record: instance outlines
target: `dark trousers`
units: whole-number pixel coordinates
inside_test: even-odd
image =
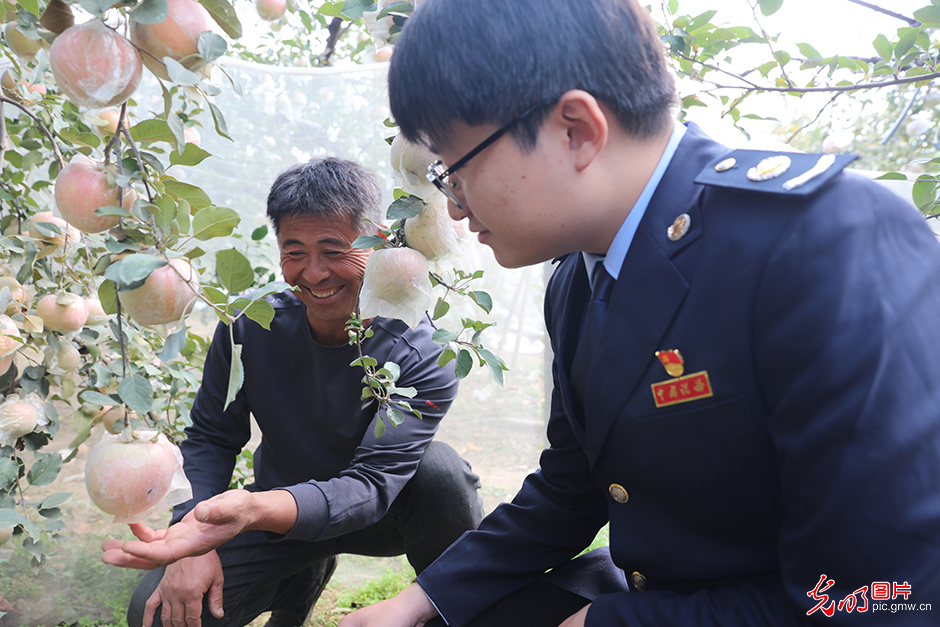
[[[343,553],[385,557],[405,554],[417,573],[421,572],[464,532],[476,528],[482,518],[482,502],[478,494],[480,481],[468,464],[446,443],[432,441],[426,449],[415,475],[392,504],[388,513],[378,522],[368,527],[339,537],[313,542],[294,541],[272,542],[260,530],[242,533],[217,549],[225,578],[223,592],[224,617],[220,620],[212,616],[204,602],[202,622],[205,627],[243,626],[264,612],[277,611],[279,621],[300,625],[326,585],[335,563],[334,557]],[[164,568],[148,572],[137,586],[128,609],[128,627],[140,627],[146,602],[162,580]],[[161,626],[159,607],[153,621],[154,626]]]

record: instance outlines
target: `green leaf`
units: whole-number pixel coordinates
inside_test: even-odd
[[[198,37],[197,48],[200,55],[206,63],[210,63],[223,56],[227,49],[227,42],[219,35],[211,31],[205,31]]]
[[[493,303],[490,295],[484,291],[471,291],[469,294],[470,298],[481,308],[488,313],[491,312]]]
[[[455,369],[455,373],[458,379],[465,378],[471,370],[473,365],[473,358],[470,352],[465,349],[461,349],[458,354]]]
[[[267,301],[262,299],[253,302],[244,310],[244,314],[249,318],[267,330],[270,330],[270,325],[275,316],[275,308]]]
[[[155,255],[137,253],[129,256],[109,266],[105,272],[105,277],[113,281],[119,291],[129,291],[141,287],[153,271],[168,264],[165,260]]]
[[[376,439],[380,438],[384,435],[385,431],[385,425],[380,414],[376,414],[377,419],[373,434]]]
[[[351,245],[351,248],[358,249],[364,249],[373,248],[382,244],[386,243],[386,239],[376,235],[364,236],[366,235],[357,237]]]
[[[437,320],[446,315],[450,308],[450,304],[440,297],[438,297],[437,301],[434,308],[432,316],[432,320]]]
[[[936,202],[938,185],[936,180],[922,177],[914,184],[912,191],[912,197],[915,204],[921,211],[925,211],[933,207]]]
[[[208,207],[212,204],[208,194],[200,188],[190,184],[167,178],[162,181],[166,190],[178,199],[185,199],[194,209],[202,209]]]
[[[879,34],[874,40],[873,45],[879,56],[885,61],[891,61],[893,54],[893,47],[887,38],[884,34]]]
[[[390,407],[387,412],[387,416],[394,427],[401,425],[404,421],[404,414],[400,410]]]
[[[906,175],[900,172],[886,172],[886,173],[876,178],[875,180],[901,180],[905,181],[908,180]]]
[[[217,106],[212,103],[207,101],[214,123],[216,132],[221,136],[227,139],[231,140],[231,137],[229,136],[226,122],[222,113]]]
[[[915,44],[920,33],[920,28],[903,28],[898,30],[899,36],[899,40],[895,47],[894,51],[896,58],[901,59]]]
[[[783,3],[783,0],[758,0],[758,4],[760,8],[761,12],[764,16],[769,16],[777,12],[781,7]]]
[[[442,328],[434,331],[432,335],[432,341],[441,345],[445,345],[452,341],[456,340],[459,335],[458,333]]]
[[[123,208],[115,206],[108,206],[104,207],[99,207],[94,213],[99,216],[116,216],[128,218],[131,217],[130,212]]]
[[[27,481],[33,486],[43,486],[51,484],[57,477],[63,465],[63,460],[60,455],[53,453],[38,458],[30,469],[27,475]]]
[[[387,211],[387,218],[391,220],[414,218],[421,212],[426,203],[420,198],[416,196],[403,196],[391,203]]]
[[[41,532],[39,527],[12,509],[0,509],[0,529],[4,529],[16,526],[22,526],[25,532],[34,540],[39,540]]]
[[[114,282],[110,280],[106,280],[102,282],[97,291],[97,295],[105,313],[112,315],[117,312],[117,304],[116,287]]]
[[[0,457],[0,490],[4,490],[18,478],[20,466],[16,459],[11,456],[4,457]],[[1,524],[0,528],[3,528]]]
[[[166,338],[162,349],[158,356],[161,361],[167,362],[171,361],[177,357],[186,345],[187,339],[187,329],[184,321],[181,321],[177,329]]]
[[[173,143],[173,134],[165,121],[158,119],[148,119],[134,125],[130,128],[130,132],[133,139],[138,142],[152,142],[163,141],[169,143]]]
[[[174,152],[170,154],[169,160],[172,165],[193,166],[197,165],[207,158],[213,155],[193,143],[185,143],[185,148],[181,154]]]
[[[263,286],[251,292],[250,297],[251,300],[258,300],[264,298],[269,295],[292,289],[290,285],[283,281],[274,281]]]
[[[222,286],[232,293],[239,293],[251,287],[254,281],[254,273],[250,261],[241,253],[233,248],[219,251],[216,255],[216,273]]]
[[[242,33],[242,27],[235,10],[227,0],[198,0],[204,6],[216,22],[230,38],[237,39],[241,37]]]
[[[174,138],[174,142],[177,152],[182,153],[185,146],[184,125],[183,121],[177,113],[171,113],[167,118],[167,124]]]
[[[940,6],[927,6],[913,12],[913,17],[920,22],[925,26],[930,27],[936,27],[940,26]]]
[[[31,13],[34,17],[41,17],[38,0],[27,0],[18,3],[19,5]]]
[[[791,56],[787,52],[782,50],[778,50],[773,53],[774,58],[776,59],[780,66],[784,66],[791,60]]]
[[[797,46],[803,56],[807,58],[807,59],[815,57],[821,58],[821,54],[811,45],[806,43],[798,43]]]
[[[242,345],[234,343],[233,340],[231,354],[232,352],[231,366],[225,403],[223,409],[224,412],[235,399],[239,390],[241,389],[244,379],[244,374],[243,365],[241,359]]]
[[[197,85],[202,79],[200,75],[187,69],[178,61],[168,56],[162,59],[166,66],[168,76],[171,82],[178,85],[189,86]]]
[[[144,0],[129,12],[129,17],[141,24],[158,24],[165,21],[168,16],[168,4],[167,0]]]
[[[342,7],[342,12],[344,16],[351,20],[362,18],[364,12],[370,12],[377,11],[377,3],[372,0],[346,0]]]
[[[503,371],[508,370],[503,361],[493,353],[485,349],[481,348],[478,351],[479,355],[484,361],[493,379],[498,385],[503,386],[504,382]]]
[[[236,211],[226,207],[210,206],[199,210],[193,219],[192,226],[193,235],[198,239],[203,241],[217,237],[228,237],[240,223],[240,217]]]
[[[391,3],[384,7],[375,18],[378,20],[391,15],[406,14],[413,12],[413,3],[400,0]]]
[[[265,224],[261,226],[252,231],[250,238],[254,241],[259,241],[263,239],[267,236],[268,232],[268,228]]]
[[[38,509],[50,509],[59,507],[70,500],[73,496],[71,493],[59,492],[46,497],[41,503]]]
[[[153,406],[153,391],[150,382],[144,377],[138,374],[133,374],[123,379],[119,385],[117,391],[123,403],[140,414],[144,414],[150,411]]]
[[[80,397],[84,402],[92,404],[101,405],[102,407],[112,405],[119,404],[120,400],[93,390],[87,390],[81,393]]]

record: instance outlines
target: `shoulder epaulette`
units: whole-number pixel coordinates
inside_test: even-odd
[[[694,182],[699,184],[777,194],[805,196],[813,193],[859,157],[855,154],[817,154],[746,150],[741,149],[727,153],[709,163],[695,178]]]

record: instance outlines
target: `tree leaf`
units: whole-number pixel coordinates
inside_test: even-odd
[[[503,386],[504,382],[503,371],[508,370],[503,361],[493,353],[485,349],[481,348],[478,350],[480,357],[484,360],[485,364],[489,370],[492,377],[498,385]]]
[[[173,136],[177,152],[181,154],[185,146],[184,123],[177,113],[171,113],[167,118],[167,124]]]
[[[445,345],[457,338],[459,334],[444,328],[440,328],[435,330],[432,335],[432,341],[438,344]]]
[[[198,0],[204,6],[216,22],[228,36],[234,39],[240,38],[242,34],[242,26],[238,18],[235,10],[227,0]]]
[[[199,84],[203,78],[198,74],[191,71],[185,67],[178,61],[168,56],[162,59],[166,67],[169,78],[172,83],[185,86],[193,86]],[[171,117],[176,114],[171,114]]]
[[[176,152],[170,154],[169,160],[172,165],[193,166],[197,165],[213,154],[192,143],[184,143],[185,147],[181,154]]]
[[[153,406],[153,391],[149,381],[144,377],[138,374],[134,374],[124,378],[118,386],[118,393],[123,403],[140,414],[144,414],[151,410]]]
[[[178,356],[185,346],[187,341],[187,329],[184,321],[181,321],[177,329],[166,338],[164,345],[161,351],[158,355],[159,359],[164,362],[170,362]]]
[[[198,239],[203,241],[217,237],[225,237],[230,235],[238,225],[240,221],[240,217],[236,211],[226,207],[210,206],[199,210],[193,219],[192,225],[193,235]]]
[[[197,46],[200,55],[206,63],[210,63],[223,56],[227,49],[227,42],[219,35],[211,31],[205,31],[199,35]]]
[[[484,291],[472,291],[468,294],[472,300],[487,313],[491,312],[493,303],[490,295]]]
[[[29,536],[35,540],[39,539],[41,532],[38,526],[28,520],[13,509],[0,509],[0,529],[4,529],[16,526],[22,526],[24,530]]]
[[[364,235],[356,238],[351,245],[351,248],[358,249],[364,249],[373,248],[382,244],[386,243],[386,239],[376,235]]]
[[[168,16],[168,4],[167,0],[144,0],[129,12],[129,17],[141,24],[158,24],[165,21]]]
[[[887,38],[884,34],[879,34],[873,42],[873,46],[880,57],[886,62],[891,60],[893,55],[893,47]]]
[[[940,6],[926,6],[913,12],[913,17],[920,22],[925,26],[930,27],[936,27],[940,26]]]
[[[20,465],[15,457],[9,456],[0,457],[0,490],[4,490],[16,480],[19,475]]]
[[[38,457],[30,469],[27,474],[27,481],[33,486],[43,486],[51,484],[57,477],[63,465],[63,458],[59,455],[54,453]]]
[[[234,249],[225,249],[216,253],[216,273],[222,286],[232,293],[239,293],[251,287],[254,281],[254,273],[250,261],[240,252]]]
[[[393,220],[413,218],[420,214],[426,203],[420,198],[416,196],[403,196],[391,203],[387,211],[387,218]]]
[[[148,119],[134,125],[130,128],[130,132],[133,139],[138,142],[152,142],[163,141],[169,143],[173,143],[173,134],[170,129],[165,120],[157,119]]]
[[[113,398],[111,395],[107,395],[93,390],[87,390],[81,393],[80,397],[84,402],[99,405],[103,407],[111,405],[119,404],[121,400]]]
[[[67,502],[72,498],[73,494],[64,492],[59,492],[46,497],[39,506],[38,509],[48,509],[57,508]]]
[[[432,316],[432,320],[437,320],[442,317],[448,312],[450,308],[450,304],[442,298],[438,297],[437,301],[434,308]]]
[[[217,106],[212,103],[207,101],[214,123],[216,132],[221,136],[227,139],[231,140],[231,137],[229,136],[226,122],[222,113]]]
[[[920,28],[903,28],[899,30],[899,40],[895,47],[894,51],[896,58],[900,59],[913,47],[917,40],[920,33]]]
[[[394,427],[401,425],[404,421],[404,415],[400,410],[390,407],[387,412],[387,416]]]
[[[113,281],[118,291],[129,291],[141,287],[153,271],[168,264],[165,260],[155,255],[137,253],[129,256],[109,266],[105,272],[105,277]]]
[[[764,16],[769,16],[777,12],[781,7],[783,3],[783,0],[758,0],[758,4],[760,8],[761,12]]]
[[[275,316],[275,311],[272,305],[267,301],[262,299],[254,301],[244,310],[244,314],[250,319],[257,323],[267,330],[270,330],[270,324],[273,320]]]
[[[212,204],[208,194],[199,187],[179,181],[167,178],[162,181],[164,188],[178,200],[181,198],[185,200],[194,208],[198,210],[208,207]]]
[[[342,12],[344,16],[351,20],[362,18],[364,12],[369,12],[378,11],[377,3],[372,0],[346,0],[342,7]]]
[[[225,403],[223,409],[224,412],[236,397],[238,392],[241,388],[244,380],[244,376],[243,365],[241,359],[242,345],[234,343],[233,340],[231,354],[232,352],[231,366]]]
[[[461,349],[458,354],[455,369],[455,373],[458,379],[466,378],[473,366],[473,358],[470,352],[465,349]]]

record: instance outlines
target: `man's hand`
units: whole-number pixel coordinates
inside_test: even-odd
[[[564,621],[559,627],[584,627],[586,618],[590,604],[589,604]]]
[[[422,627],[429,620],[437,616],[437,612],[419,584],[414,583],[396,596],[381,602],[366,607],[347,616],[340,621],[339,627]]]
[[[203,555],[213,550],[258,521],[255,494],[242,490],[231,490],[200,503],[179,522],[164,531],[155,531],[140,523],[132,524],[131,529],[139,540],[126,542],[107,540],[102,546],[103,551],[102,561],[111,565],[142,569],[151,569],[172,563],[185,557]],[[286,495],[293,506],[293,499],[288,492],[279,491]],[[296,508],[294,504],[294,518],[296,518]]]
[[[151,627],[156,608],[161,606],[161,621],[164,626],[183,627],[201,627],[201,618],[203,607],[203,597],[207,595],[209,608],[214,617],[223,617],[223,585],[224,579],[221,563],[215,551],[211,551],[205,555],[183,559],[168,566],[160,583],[145,605],[142,627]]]

